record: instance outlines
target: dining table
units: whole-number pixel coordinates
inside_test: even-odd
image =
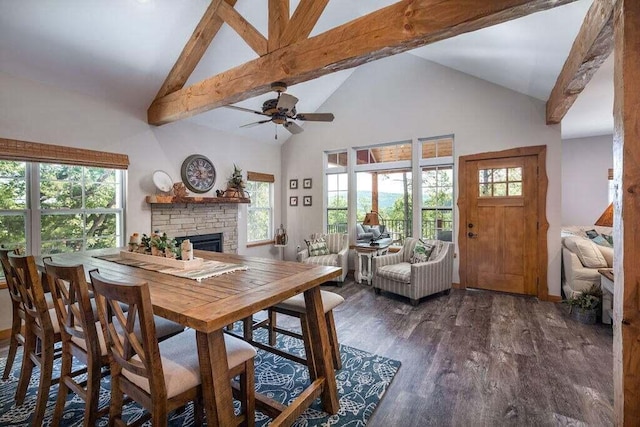
[[[223,333],[225,327],[298,294],[304,293],[307,314],[309,347],[312,354],[307,358],[315,364],[316,375],[310,378],[311,384],[291,403],[284,405],[264,396],[256,395],[256,406],[274,419],[270,425],[290,425],[316,398],[320,397],[323,410],[331,414],[337,413],[339,406],[336,382],[331,356],[331,351],[320,291],[321,284],[340,275],[340,268],[223,253],[195,250],[193,254],[201,259],[239,265],[247,269],[204,279],[200,281],[106,260],[119,254],[120,250],[107,249],[80,253],[57,254],[52,256],[54,261],[66,264],[83,264],[86,272],[97,268],[101,274],[110,279],[128,282],[148,282],[154,314],[161,316],[195,330],[201,374],[203,397],[208,426],[222,426],[235,425],[227,357]]]

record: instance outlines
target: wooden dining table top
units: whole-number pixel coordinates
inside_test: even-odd
[[[148,282],[154,313],[205,333],[220,329],[233,322],[242,319],[340,275],[340,268],[223,253],[195,250],[194,255],[203,259],[238,264],[249,268],[199,281],[174,276],[156,271],[120,264],[95,257],[117,253],[119,250],[107,249],[82,253],[58,254],[52,256],[56,262],[74,264],[83,264],[87,273],[92,269],[98,268],[101,274],[112,279],[131,282]]]

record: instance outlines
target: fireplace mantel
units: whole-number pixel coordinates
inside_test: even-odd
[[[193,204],[227,204],[231,203],[240,204],[248,204],[251,202],[249,198],[239,198],[217,197],[189,197],[167,196],[159,196],[154,195],[150,196],[146,196],[146,202],[150,204],[186,204],[184,203]]]

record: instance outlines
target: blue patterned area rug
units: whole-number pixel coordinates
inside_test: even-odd
[[[295,421],[294,426],[347,426],[351,427],[364,426],[374,411],[400,366],[399,361],[376,355],[341,344],[340,349],[343,367],[336,374],[340,405],[339,413],[330,415],[323,411],[318,399]],[[305,366],[259,349],[255,362],[256,390],[284,404],[288,404],[310,384],[308,370]],[[9,380],[0,380],[0,426],[28,426],[35,404],[39,368],[34,369],[27,396],[23,405],[15,406],[14,397],[19,375],[23,351],[19,349]],[[74,394],[69,394],[61,426],[81,426],[84,413],[84,402]],[[278,334],[277,346],[294,354],[305,355],[302,341]],[[193,426],[193,407],[191,403],[182,413],[172,415],[169,426]],[[51,388],[48,405],[45,414],[44,426],[50,426],[58,388],[56,384]],[[102,379],[100,397],[100,408],[108,405],[110,394],[110,376]],[[137,404],[133,403],[126,406],[123,412],[129,423],[139,418],[143,412]],[[272,420],[260,412],[256,412],[256,426],[267,426]],[[262,329],[255,332],[256,340],[266,342],[266,330]],[[54,364],[54,377],[58,376],[61,361],[57,360]],[[0,358],[0,374],[5,370],[6,358]],[[99,420],[98,426],[107,426],[108,418],[104,417]],[[240,402],[234,402],[238,411]],[[145,426],[152,425],[148,421]]]

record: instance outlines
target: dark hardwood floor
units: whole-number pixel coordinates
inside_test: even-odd
[[[390,294],[375,295],[371,287],[348,280],[343,287],[322,286],[327,290],[342,294],[347,301],[334,311],[339,340],[344,344],[402,361],[402,366],[369,423],[370,427],[409,426],[536,426],[579,425],[604,426],[613,425],[612,330],[608,325],[582,325],[569,318],[566,306],[556,303],[541,302],[534,298],[474,290],[452,290],[451,294],[425,298],[417,307],[411,306],[406,299]],[[279,315],[279,325],[298,326],[298,320]],[[0,342],[0,357],[7,357],[8,339]]]
[[[340,343],[399,360],[402,365],[397,375],[370,421],[368,426],[416,426],[581,425],[604,426],[613,425],[612,331],[609,325],[581,325],[568,316],[568,307],[559,303],[540,302],[536,298],[474,290],[454,290],[449,294],[426,298],[416,307],[412,307],[405,298],[386,293],[375,295],[371,287],[350,281],[343,288],[323,287],[344,295],[347,301],[334,311]]]

